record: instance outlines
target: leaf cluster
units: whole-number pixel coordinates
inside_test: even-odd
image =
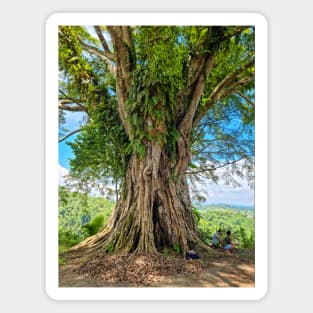
[[[133,127],[134,131],[133,136],[134,141],[133,145],[135,152],[144,153],[144,143],[148,141],[158,141],[161,145],[167,141],[168,131],[168,127],[161,127],[162,122],[165,126],[174,124],[177,102],[176,95],[185,83],[184,68],[188,59],[187,48],[183,42],[179,40],[181,35],[179,27],[164,27],[148,26],[138,28],[134,33],[134,37],[137,59],[136,67],[132,74],[132,84],[127,103],[127,109],[130,123]],[[150,124],[146,122],[150,119]]]
[[[104,223],[104,217],[102,214],[98,214],[97,216],[92,219],[89,223],[83,225],[82,228],[85,229],[89,237],[90,236],[94,235],[103,227]]]
[[[89,120],[83,131],[79,134],[74,142],[69,143],[75,156],[70,162],[71,170],[71,174],[73,178],[86,178],[86,183],[91,180],[100,180],[105,177],[112,177],[116,182],[123,176],[126,169],[128,156],[127,152],[128,140],[125,131],[120,122],[117,107],[116,98],[110,96],[104,89],[95,104],[88,107]]]
[[[93,41],[92,37],[85,31],[83,27],[79,26],[59,26],[59,70],[65,74],[69,80],[71,80],[73,84],[82,86],[86,84],[90,78],[92,74],[92,67],[89,63],[86,57],[84,57],[79,38],[83,37],[87,38],[91,41]]]

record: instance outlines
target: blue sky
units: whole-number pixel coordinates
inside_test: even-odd
[[[73,155],[70,147],[65,143],[75,140],[77,134],[75,134],[66,140],[65,140],[60,143],[59,144],[59,165],[65,169],[69,169],[69,159],[73,157]],[[65,112],[66,123],[65,128],[69,130],[69,131],[73,131],[79,128],[81,124],[81,123],[85,122],[83,120],[86,115],[84,112],[74,112],[76,113],[69,112]]]
[[[236,188],[227,185],[221,182],[217,184],[206,181],[197,183],[197,188],[207,199],[206,203],[209,204],[223,203],[224,204],[235,205],[254,206],[254,191],[249,188],[247,181],[240,178],[235,179],[240,182],[241,186]],[[77,133],[59,144],[59,184],[63,184],[63,176],[67,174],[69,169],[69,159],[73,157],[71,149],[65,142],[73,141],[77,135]],[[65,127],[70,131],[77,129],[83,122],[85,114],[80,112],[66,112],[66,123]]]

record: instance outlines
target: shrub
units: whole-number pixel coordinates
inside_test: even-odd
[[[255,242],[254,232],[252,230],[251,232],[249,237],[248,237],[245,229],[241,227],[240,228],[240,235],[242,242],[242,247],[245,248],[254,248]]]
[[[104,223],[104,215],[100,214],[98,214],[92,221],[82,226],[82,228],[86,230],[88,236],[91,236],[95,234],[103,227]]]
[[[70,231],[61,231],[63,230],[59,231],[59,249],[60,253],[64,252],[65,251],[69,248],[79,243],[83,238],[83,237]]]

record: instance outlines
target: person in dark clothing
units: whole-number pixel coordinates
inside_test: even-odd
[[[228,236],[225,237],[224,244],[224,250],[229,253],[233,251],[235,248],[236,250],[237,243],[233,242],[231,234],[231,231],[227,231],[226,235]]]

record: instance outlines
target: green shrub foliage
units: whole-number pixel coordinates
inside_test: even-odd
[[[72,246],[78,243],[87,237],[97,233],[107,222],[111,214],[114,203],[102,197],[92,197],[85,194],[70,191],[65,187],[59,185],[59,243],[61,250]]]
[[[104,215],[100,214],[96,216],[91,222],[84,225],[81,227],[84,228],[87,232],[88,236],[91,236],[95,234],[103,227],[104,223]]]

